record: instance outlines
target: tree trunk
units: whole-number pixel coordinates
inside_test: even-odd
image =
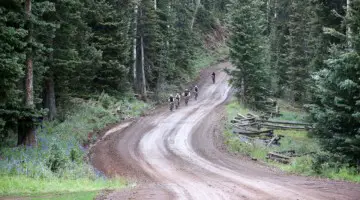
[[[48,117],[48,121],[49,119],[51,121],[55,119],[57,113],[56,104],[55,94],[54,85],[53,76],[50,75],[45,81],[45,93],[46,91],[45,98],[46,96],[45,103],[45,107],[49,109]]]
[[[348,46],[351,50],[352,46],[352,30],[350,25],[347,21],[346,29],[346,34],[347,38]],[[351,16],[351,2],[352,4],[351,0],[347,0],[347,20],[348,22],[350,20]]]
[[[133,67],[133,85],[135,92],[138,90],[137,83],[137,74],[136,70],[137,66],[137,37],[138,15],[138,3],[136,3],[134,7],[134,30],[133,49],[133,61],[134,59]]]
[[[270,19],[271,9],[271,0],[267,0],[267,22],[268,32],[270,32],[271,18]]]
[[[241,80],[241,90],[240,88],[241,94],[241,98],[244,102],[245,100],[245,94],[246,96],[245,91],[245,82],[243,77]]]
[[[34,103],[33,82],[33,67],[32,48],[33,44],[32,43],[32,33],[31,12],[31,0],[26,0],[25,3],[25,12],[26,16],[25,17],[28,31],[27,42],[28,47],[26,57],[26,84],[25,91],[26,89],[25,105],[30,108],[34,108]],[[32,121],[27,119],[27,123],[25,133],[25,138],[21,138],[21,143],[19,144],[24,144],[30,146],[35,146],[37,142],[36,141],[35,127],[32,125]],[[19,135],[19,137],[23,137],[21,136]]]
[[[157,10],[157,0],[154,0],[154,9]]]
[[[31,13],[31,0],[26,0],[25,4],[25,8],[26,16],[25,15],[26,20],[26,24],[28,32],[27,39],[27,43],[26,62],[26,83],[25,88],[26,90],[25,105],[29,107],[33,107],[34,106],[33,83],[33,69],[32,50],[32,32]]]
[[[197,12],[201,2],[201,0],[196,0],[196,5],[195,10],[191,23],[190,27],[192,31],[196,18]]]
[[[142,35],[140,39],[141,45],[141,89],[140,87],[141,91],[141,94],[143,98],[146,98],[146,86],[145,71],[144,50],[144,44],[143,37]]]

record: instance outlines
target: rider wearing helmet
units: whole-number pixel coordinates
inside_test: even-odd
[[[176,100],[180,101],[181,96],[178,92],[175,97]]]
[[[185,89],[184,96],[186,97],[190,97],[191,95],[189,89]]]
[[[168,101],[171,103],[174,102],[174,98],[172,94],[171,93]]]
[[[175,96],[176,101],[175,105],[176,109],[178,108],[180,104],[180,100],[181,96],[178,92]]]
[[[195,85],[194,90],[195,96],[195,100],[197,100],[198,93],[198,89],[197,85]]]
[[[174,103],[174,98],[172,94],[170,94],[170,96],[168,100],[169,101],[170,111],[173,111]]]
[[[188,105],[188,102],[190,98],[191,94],[192,93],[188,90],[190,89],[185,89],[184,95],[185,99],[185,105]]]

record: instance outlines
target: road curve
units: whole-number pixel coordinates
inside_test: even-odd
[[[181,105],[180,109],[173,112],[163,109],[152,115],[141,118],[127,127],[121,126],[113,130],[91,150],[90,157],[95,167],[110,176],[121,175],[138,182],[138,186],[132,189],[114,192],[101,197],[103,199],[185,199],[202,200],[209,199],[213,200],[222,199],[275,199],[314,200],[323,199],[360,200],[360,185],[348,183],[285,175],[250,161],[232,156],[222,149],[221,132],[219,128],[219,122],[222,116],[222,104],[228,97],[230,89],[228,82],[228,76],[220,70],[229,66],[227,62],[214,67],[217,72],[217,83],[212,85],[208,71],[204,72],[205,76],[200,82],[200,91],[198,101],[191,100],[188,106]]]

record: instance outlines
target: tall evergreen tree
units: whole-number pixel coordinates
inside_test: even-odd
[[[229,6],[229,15],[231,35],[229,43],[230,51],[230,56],[232,63],[237,67],[232,73],[232,83],[236,88],[240,89],[240,96],[244,101],[246,103],[261,109],[264,101],[265,101],[269,94],[269,82],[268,71],[265,64],[265,55],[266,41],[264,36],[264,32],[266,29],[265,13],[260,9],[263,3],[262,1],[245,0],[247,1],[233,1]]]
[[[313,104],[310,107],[310,114],[315,126],[313,133],[321,139],[321,143],[325,149],[333,153],[344,155],[345,160],[355,165],[358,161],[360,156],[360,76],[360,28],[360,2],[356,1],[351,5],[352,9],[348,9],[348,18],[346,22],[347,27],[351,28],[351,32],[347,31],[347,34],[351,33],[352,37],[347,37],[349,40],[341,45],[334,46],[331,50],[331,56],[326,62],[326,68],[321,70],[314,75],[316,86],[314,92],[315,96]]]
[[[308,83],[309,74],[308,73],[308,64],[306,55],[307,47],[307,39],[306,34],[307,28],[306,23],[308,19],[306,9],[308,5],[308,1],[302,2],[296,0],[292,0],[290,7],[289,32],[288,40],[289,46],[289,50],[287,60],[289,67],[287,73],[289,85],[291,90],[288,92],[292,93],[291,100],[295,102],[304,101],[306,92],[306,86]]]
[[[129,37],[131,25],[130,10],[129,4],[124,2],[102,0],[104,1],[94,1],[91,6],[91,15],[89,12],[89,25],[91,26],[93,33],[91,41],[96,49],[101,50],[102,54],[100,63],[91,63],[95,66],[92,69],[95,74],[93,81],[93,87],[92,89],[100,92],[103,91],[113,94],[119,93],[127,91],[130,85],[129,78],[128,79],[129,71],[128,66],[130,62],[131,50],[131,42]]]

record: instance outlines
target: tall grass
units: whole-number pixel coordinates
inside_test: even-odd
[[[96,131],[103,129],[106,125],[118,122],[124,119],[141,115],[144,111],[150,107],[149,105],[139,101],[130,99],[118,100],[103,93],[97,100],[82,101],[78,99],[73,102],[75,106],[67,112],[64,121],[45,122],[36,132],[38,140],[38,145],[36,148],[28,147],[0,147],[0,180],[7,180],[7,184],[0,184],[0,196],[6,194],[47,192],[51,192],[48,186],[55,191],[61,191],[65,190],[74,191],[78,191],[108,187],[112,185],[117,186],[124,185],[116,182],[102,180],[104,177],[101,172],[95,170],[88,164],[86,155],[88,144],[94,142],[97,137]],[[68,188],[62,187],[60,183],[76,184]],[[21,188],[16,184],[22,182]],[[84,185],[82,188],[78,185]]]
[[[14,195],[30,195],[32,196],[42,194],[68,193],[72,192],[85,191],[98,191],[104,189],[111,189],[122,188],[127,185],[126,181],[121,179],[115,179],[111,180],[101,179],[92,180],[87,178],[80,178],[75,180],[59,178],[47,179],[37,179],[31,178],[24,176],[5,176],[0,176],[0,194],[5,196]]]
[[[284,136],[281,140],[279,146],[266,147],[263,145],[245,140],[231,132],[231,126],[227,123],[227,128],[224,134],[225,138],[225,142],[229,150],[233,152],[239,153],[267,162],[271,165],[288,172],[309,176],[316,176],[338,180],[344,180],[356,182],[360,182],[360,175],[355,168],[339,163],[332,164],[330,160],[320,164],[320,170],[315,170],[315,166],[319,164],[315,161],[316,156],[322,152],[322,151],[318,142],[315,138],[310,138],[306,131],[290,130],[276,130],[275,134]],[[293,158],[290,164],[287,165],[274,162],[266,159],[267,153],[271,151],[289,151],[294,150],[296,154],[305,155],[300,157]],[[249,109],[241,105],[237,101],[233,101],[226,106],[227,115],[229,120],[235,117],[238,113],[245,114],[249,112]],[[293,110],[286,110],[282,111],[283,116],[277,119],[300,121],[304,119],[305,113],[295,109]],[[313,152],[316,154],[306,154]]]

